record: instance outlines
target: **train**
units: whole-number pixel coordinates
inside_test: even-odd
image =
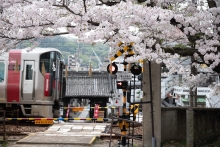
[[[64,84],[65,78],[63,75],[63,71],[65,66],[63,60],[61,53],[58,49],[52,48],[26,48],[24,49],[12,49],[8,51],[10,52],[1,53],[0,58],[0,110],[5,110],[8,115],[14,116],[18,115],[15,111],[20,112],[18,113],[24,117],[40,117],[44,118],[59,117],[60,115],[60,103],[65,94],[65,88]]]

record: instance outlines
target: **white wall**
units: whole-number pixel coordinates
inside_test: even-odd
[[[209,94],[205,95],[207,96],[206,103],[206,107],[213,108],[220,108],[220,96],[212,96]]]

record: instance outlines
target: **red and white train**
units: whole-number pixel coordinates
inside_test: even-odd
[[[9,114],[13,115],[12,110],[20,109],[20,112],[26,117],[46,117],[46,118],[59,116],[59,101],[62,97],[63,81],[63,72],[64,64],[62,60],[62,56],[59,50],[52,48],[36,48],[32,50],[28,49],[13,49],[8,52],[0,54],[0,110],[6,110]]]

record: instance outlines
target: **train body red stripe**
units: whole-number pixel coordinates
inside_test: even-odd
[[[9,51],[9,57],[8,61],[9,61],[8,67],[8,71],[7,88],[7,102],[20,102],[20,72],[21,56],[21,51],[23,50],[13,50]],[[19,66],[17,67],[16,68],[16,63]],[[15,69],[18,68],[17,70]]]
[[[47,96],[51,96],[52,92],[51,94],[51,80],[52,76],[51,78],[52,75],[49,73],[45,73],[44,84],[44,95]]]

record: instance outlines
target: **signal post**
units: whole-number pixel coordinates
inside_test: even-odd
[[[122,117],[124,119],[129,119],[130,117],[127,112],[126,107],[126,101],[127,103],[126,95],[127,87],[125,87],[122,89],[123,93],[123,115],[118,117]],[[127,131],[126,128],[128,125],[126,121],[124,120],[120,121],[122,122],[119,121],[119,126],[121,129],[121,133],[122,135],[126,135]],[[121,142],[122,146],[125,146],[126,144],[126,137],[122,136],[121,138]],[[126,71],[127,62],[124,61],[124,71]]]
[[[119,123],[118,123],[121,130],[121,136],[122,134],[121,141],[121,145],[124,146],[126,145],[126,138],[127,132],[126,128],[129,127],[129,122],[128,124],[126,120],[123,119],[125,119],[129,120],[130,118],[130,116],[126,109],[126,104],[127,100],[126,95],[128,83],[128,81],[124,80],[120,81],[117,81],[117,89],[122,89],[123,93],[123,105],[122,107],[120,105],[119,109],[122,108],[123,112],[121,113],[119,113],[119,118],[121,118],[124,120],[119,120]],[[130,45],[124,45],[126,46],[122,47],[124,49],[119,50],[111,59],[111,61],[115,60],[117,57],[121,56],[124,52],[128,52],[129,54],[130,55],[125,55],[125,57],[134,55],[134,53],[131,49],[131,48],[133,45],[133,43],[128,44]],[[110,63],[107,68],[108,72],[112,74],[117,74],[115,73],[118,72],[113,69],[116,69],[118,70],[117,65],[114,63]],[[128,63],[124,61],[123,63],[124,67],[124,72],[126,72],[126,68]],[[117,45],[120,47],[121,47],[123,43],[121,42]],[[114,70],[115,71],[111,71],[113,70]],[[118,111],[120,112],[120,110]]]

